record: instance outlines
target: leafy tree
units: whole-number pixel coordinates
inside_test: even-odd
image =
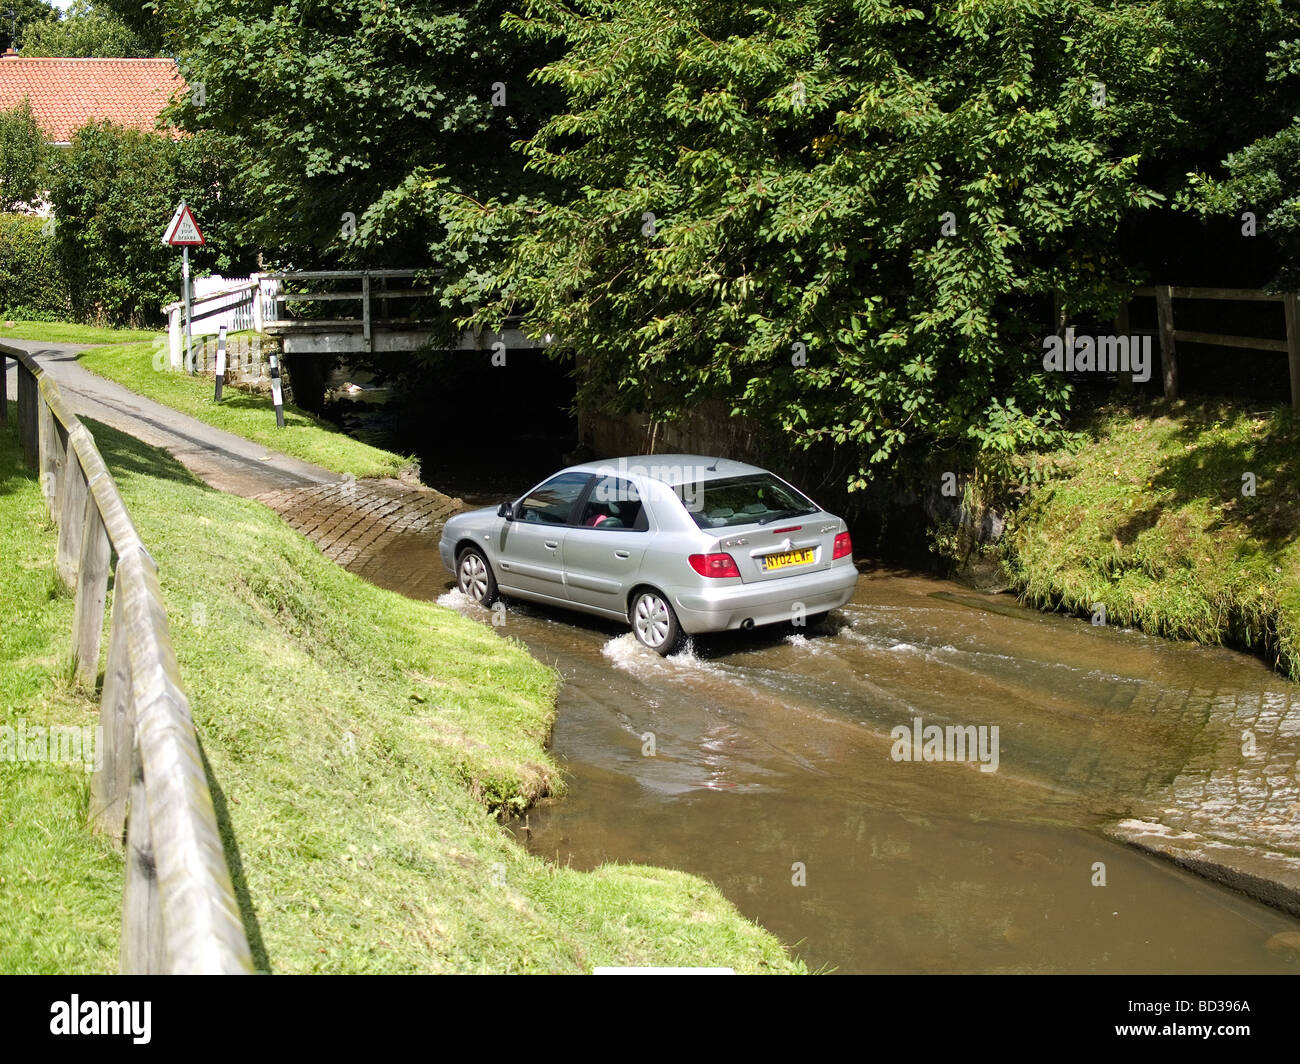
[[[8,112],[0,112],[0,211],[10,212],[36,204],[45,188],[49,150],[44,136],[35,120],[28,99]]]
[[[756,9],[710,0],[480,0],[476,2],[337,0],[324,7],[307,0],[157,0],[155,31],[182,51],[182,73],[205,93],[179,100],[174,113],[184,128],[222,134],[258,192],[257,211],[232,225],[275,260],[288,265],[424,263],[449,269],[448,305],[466,306],[501,291],[474,319],[487,325],[521,309],[533,335],[556,334],[578,356],[587,404],[671,417],[716,399],[795,445],[852,454],[852,485],[907,457],[943,449],[992,469],[1014,452],[1055,438],[1072,393],[1061,377],[1042,370],[1042,336],[1058,328],[1057,299],[1073,322],[1108,318],[1142,270],[1167,268],[1179,219],[1168,203],[1197,171],[1284,124],[1280,92],[1264,93],[1268,57],[1287,36],[1286,5],[1267,0],[968,0],[907,5],[886,0],[779,0]],[[131,25],[154,4],[107,0]]]
[[[535,130],[549,94],[530,85],[527,76],[545,50],[523,46],[499,27],[507,0],[419,0],[395,5],[387,0],[341,0],[323,8],[306,0],[248,0],[233,10],[224,0],[159,0],[163,21],[188,47],[181,55],[181,69],[190,84],[203,83],[205,93],[180,100],[175,113],[183,129],[220,131],[236,142],[251,185],[259,190],[259,212],[248,220],[245,236],[281,262],[305,265],[316,263],[450,266],[463,275],[472,273],[473,250],[459,250],[456,262],[443,244],[442,204],[449,191],[473,196],[514,195],[539,183],[526,178],[510,150],[511,142]]]
[[[94,5],[88,0],[76,0],[67,13],[28,23],[21,32],[19,48],[24,57],[121,58],[144,57],[152,54],[146,43],[111,10]]]
[[[566,197],[532,204],[464,204],[453,216],[466,241],[505,229],[518,235],[500,278],[506,295],[477,317],[487,322],[522,307],[531,333],[566,337],[581,355],[587,401],[672,416],[719,398],[800,446],[844,446],[860,456],[851,486],[864,487],[871,469],[937,443],[994,464],[1014,451],[1051,440],[1067,404],[1068,385],[1042,368],[1042,337],[1053,330],[1052,296],[1062,294],[1073,318],[1112,314],[1127,273],[1116,248],[1121,219],[1161,200],[1138,174],[1171,69],[1157,46],[1170,29],[1155,5],[1026,0],[913,7],[876,0],[788,0],[761,10],[679,0],[584,0],[570,7],[529,0],[509,25],[528,38],[563,43],[565,55],[538,72],[539,81],[564,90],[569,104],[524,147],[529,167],[564,184]]]
[[[32,23],[42,21],[53,16],[57,16],[57,9],[45,0],[5,0],[0,5],[0,51],[6,50],[20,40],[27,26]]]
[[[178,298],[181,290],[180,253],[161,244],[160,235],[180,199],[191,203],[209,243],[191,251],[194,270],[247,271],[253,264],[240,246],[231,241],[224,218],[247,209],[240,200],[242,186],[236,168],[230,167],[228,147],[218,137],[204,136],[175,141],[160,136],[95,121],[75,132],[70,149],[60,158],[50,194],[57,219],[56,236],[77,316],[116,323],[154,324],[162,320],[161,307]]]
[[[110,13],[125,25],[148,50],[148,54],[159,56],[176,53],[177,47],[174,29],[163,17],[155,0],[96,0],[96,8]]]
[[[1234,98],[1248,100],[1253,121],[1244,121],[1233,151],[1220,159],[1200,160],[1189,181],[1177,203],[1202,218],[1227,218],[1246,232],[1253,226],[1261,239],[1270,242],[1280,254],[1280,270],[1272,283],[1293,290],[1300,286],[1300,13],[1277,4],[1248,4],[1232,13],[1252,21],[1254,53],[1250,67],[1265,74],[1258,85]],[[1244,36],[1217,25],[1215,39],[1242,41]],[[1229,108],[1226,119],[1242,119],[1241,108]],[[1238,54],[1236,67],[1245,65]]]

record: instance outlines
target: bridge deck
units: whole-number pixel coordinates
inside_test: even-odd
[[[264,330],[267,334],[280,337],[286,354],[345,354],[412,351],[430,346],[440,334],[445,335],[441,327],[432,322],[385,319],[373,319],[367,323],[359,319],[293,320],[265,321]],[[439,345],[434,349],[492,351],[496,343],[503,343],[507,349],[537,348],[543,346],[516,329],[508,328],[501,332],[484,330],[478,333],[468,330],[463,331],[455,343],[448,346]]]

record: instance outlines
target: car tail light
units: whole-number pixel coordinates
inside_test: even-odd
[[[836,535],[833,546],[833,560],[852,555],[852,544],[849,532],[842,532]]]
[[[737,566],[731,555],[727,553],[712,553],[710,554],[693,554],[688,557],[688,561],[693,570],[699,575],[710,578],[718,578],[737,577],[741,575]]]

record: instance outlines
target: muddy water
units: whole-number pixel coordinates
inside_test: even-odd
[[[533,811],[518,832],[539,856],[586,869],[608,861],[651,863],[695,872],[716,883],[743,912],[780,936],[815,969],[855,972],[1298,972],[1295,956],[1266,949],[1269,936],[1300,929],[1300,922],[1103,837],[1104,823],[1158,806],[1189,762],[1232,756],[1236,745],[1222,707],[1295,697],[1295,690],[1252,659],[1048,616],[915,574],[864,573],[854,600],[823,626],[799,634],[788,628],[712,637],[665,661],[642,649],[624,628],[562,612],[511,603],[505,629],[564,675],[553,748],[569,773],[570,793]],[[998,771],[982,772],[975,763],[896,762],[890,730],[919,718],[926,724],[999,726]],[[487,615],[452,591],[441,600],[481,619]]]

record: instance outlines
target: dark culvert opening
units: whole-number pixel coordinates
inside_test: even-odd
[[[473,501],[512,498],[564,465],[578,443],[572,359],[552,357],[537,349],[508,349],[503,365],[493,365],[493,351],[451,351],[393,360],[393,370],[373,372],[342,361],[329,375],[324,412],[351,434],[386,449],[414,455],[420,463],[421,481],[437,490]]]

